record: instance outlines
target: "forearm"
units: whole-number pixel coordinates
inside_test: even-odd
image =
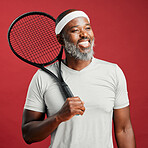
[[[31,143],[41,141],[50,135],[58,126],[61,122],[61,120],[60,122],[56,115],[52,116],[51,116],[46,119],[42,121],[33,121],[29,122],[24,125],[23,125],[22,129],[23,137],[26,142],[26,143],[31,144]]]
[[[44,121],[45,114],[38,112],[33,111],[25,109],[23,114],[22,129],[23,137],[26,142],[26,143],[31,144],[31,143],[41,141],[47,137],[58,127],[61,122],[64,122],[71,119],[74,116],[78,114],[82,116],[85,110],[84,104],[80,99],[79,97],[74,97],[72,98],[68,98],[65,102],[61,109],[54,115],[49,117],[45,120]]]
[[[130,128],[121,129],[123,130],[116,132],[118,131],[115,131],[115,135],[118,148],[136,148],[136,146],[134,134],[132,127]]]

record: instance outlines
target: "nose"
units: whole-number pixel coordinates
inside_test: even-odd
[[[88,37],[88,33],[84,30],[81,30],[80,35],[81,38],[87,38]]]

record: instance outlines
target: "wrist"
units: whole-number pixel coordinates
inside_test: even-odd
[[[59,115],[60,114],[56,114],[55,117],[56,122],[59,124],[63,121],[61,119]]]

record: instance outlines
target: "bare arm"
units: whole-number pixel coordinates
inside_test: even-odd
[[[41,141],[50,135],[50,133],[54,131],[60,123],[60,122],[57,117],[56,115],[49,117],[45,120],[44,121],[45,114],[43,113],[33,111],[29,110],[27,110],[25,109],[23,113],[22,131],[23,137],[25,141],[28,144],[32,144],[30,143]]]
[[[45,114],[43,113],[27,110],[25,109],[23,114],[22,129],[23,138],[27,144],[32,144],[30,143],[41,141],[47,137],[57,128],[60,123],[66,121],[70,119],[75,115],[78,114],[83,115],[83,114],[85,110],[83,102],[77,97],[73,97],[75,98],[68,98],[59,112],[58,111],[55,115],[51,116],[44,120]]]
[[[133,129],[131,123],[130,117],[130,113],[129,106],[121,109],[116,109],[115,108],[113,117],[114,125],[115,135],[117,144],[119,148],[136,148],[135,139]]]

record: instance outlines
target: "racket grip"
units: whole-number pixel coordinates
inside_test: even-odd
[[[64,93],[66,97],[67,98],[74,97],[74,96],[67,84],[64,82],[62,82],[62,88]],[[75,115],[78,116],[79,116],[79,114]]]
[[[67,84],[64,82],[62,82],[62,88],[64,93],[66,97],[67,98],[74,97],[74,96]]]

